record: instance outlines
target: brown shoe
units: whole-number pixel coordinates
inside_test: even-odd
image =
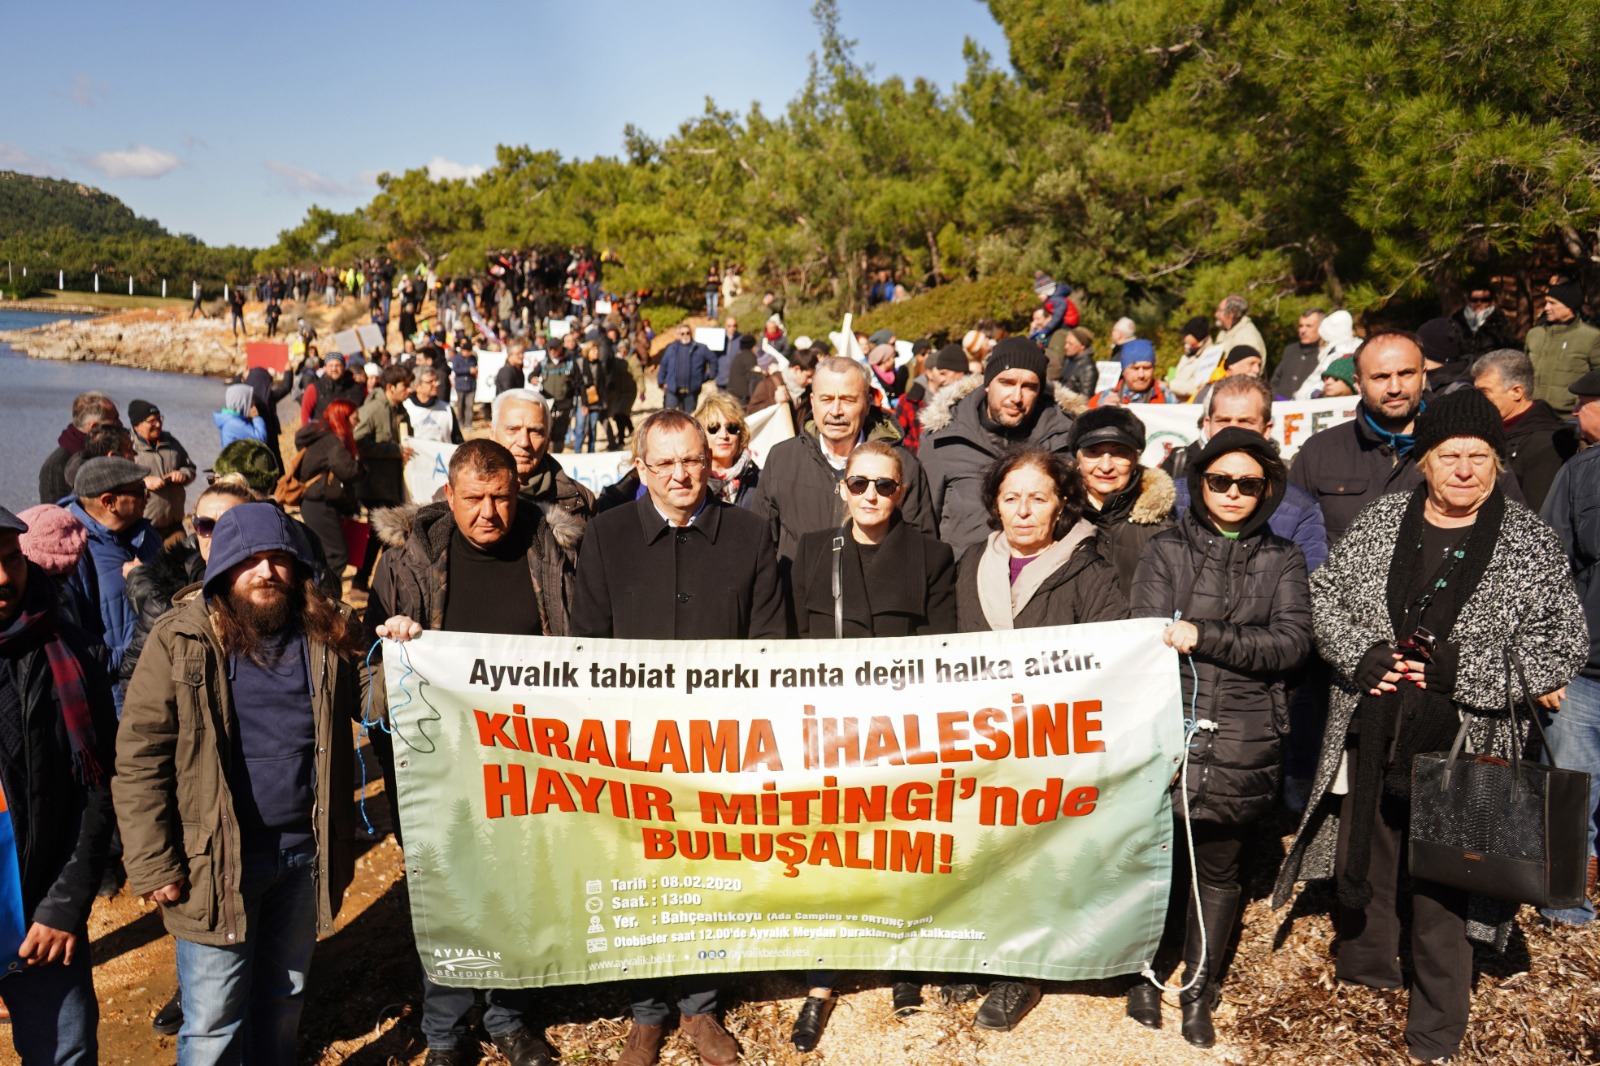
[[[681,1015],[680,1031],[694,1045],[704,1066],[736,1066],[739,1059],[739,1046],[712,1014]]]
[[[664,1025],[644,1025],[634,1021],[617,1062],[617,1066],[656,1066],[664,1035]]]

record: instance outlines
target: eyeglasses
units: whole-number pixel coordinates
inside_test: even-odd
[[[651,473],[659,476],[676,472],[680,466],[685,473],[694,474],[698,473],[705,467],[706,463],[704,456],[697,456],[653,463],[648,462],[644,464]]]
[[[1468,295],[1468,302],[1474,304],[1489,304],[1493,302],[1493,297],[1489,295]]]
[[[213,535],[217,521],[216,517],[211,517],[195,515],[189,515],[190,523],[195,534],[200,537],[209,537]]]
[[[1219,495],[1226,494],[1232,486],[1237,486],[1242,495],[1248,497],[1258,497],[1262,495],[1268,483],[1267,478],[1257,476],[1233,477],[1223,474],[1208,473],[1203,475],[1206,487],[1212,492]]]
[[[720,434],[725,430],[730,435],[738,435],[744,428],[743,424],[730,422],[725,424],[721,423],[715,423],[705,426],[705,432],[709,435],[716,435]]]
[[[857,475],[844,478],[844,483],[851,495],[859,496],[865,493],[869,485],[875,487],[877,494],[881,496],[889,496],[896,492],[900,486],[900,482],[896,479],[884,477],[876,478],[869,478]]]

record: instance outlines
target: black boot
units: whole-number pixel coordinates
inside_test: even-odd
[[[1225,887],[1201,884],[1199,888],[1201,913],[1196,914],[1194,899],[1190,899],[1184,939],[1185,985],[1191,986],[1179,996],[1182,1012],[1182,1034],[1191,1045],[1209,1049],[1215,1041],[1212,1013],[1220,995],[1220,987],[1224,974],[1222,965],[1236,920],[1241,891],[1237,885]],[[1201,932],[1203,927],[1205,938],[1204,962],[1202,962]]]
[[[1126,1015],[1149,1029],[1160,1029],[1162,1024],[1161,1013],[1161,1005],[1162,991],[1141,976],[1130,987],[1127,994]]]

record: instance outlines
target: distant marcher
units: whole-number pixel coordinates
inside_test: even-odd
[[[1514,349],[1501,349],[1481,355],[1471,364],[1470,379],[1473,386],[1487,397],[1499,413],[1506,431],[1506,465],[1515,475],[1530,509],[1539,511],[1560,469],[1578,452],[1580,445],[1578,432],[1572,424],[1558,416],[1544,400],[1533,400],[1534,376],[1531,361],[1527,355]]]
[[[266,442],[269,447],[280,459],[280,469],[284,467],[281,446],[282,425],[278,412],[278,404],[288,396],[294,385],[293,377],[287,375],[277,376],[269,369],[258,366],[249,369],[243,379],[245,384],[251,387],[254,396],[257,413],[261,416],[266,433]]]
[[[186,505],[186,488],[196,477],[196,467],[181,443],[163,430],[164,421],[160,409],[147,401],[136,399],[129,404],[128,415],[133,437],[134,460],[148,471],[145,483],[150,492],[144,514],[163,541],[181,532]]]
[[[663,403],[665,408],[692,411],[697,407],[701,388],[715,376],[715,358],[706,346],[694,340],[691,328],[686,324],[678,327],[675,340],[663,350],[657,372],[657,382],[663,390]]]
[[[507,348],[506,363],[497,371],[494,384],[496,394],[525,387],[527,378],[524,373],[525,347],[521,342],[513,341]]]
[[[347,401],[339,400],[329,405],[320,421],[304,426],[297,432],[294,443],[297,450],[303,450],[297,476],[307,487],[300,501],[301,519],[321,543],[328,570],[341,589],[344,569],[350,562],[343,524],[359,511],[357,487],[365,472],[354,430],[355,411]]]
[[[1139,403],[1171,404],[1177,402],[1165,385],[1156,379],[1154,348],[1148,340],[1133,338],[1122,344],[1118,356],[1122,369],[1118,382],[1110,388],[1095,395],[1089,402],[1090,408]]]
[[[119,416],[115,403],[101,392],[90,391],[78,395],[73,401],[70,424],[59,435],[56,448],[47,456],[40,468],[39,481],[40,504],[57,504],[72,493],[72,480],[65,474],[69,459],[82,453],[88,434],[101,423],[118,423]]]
[[[459,422],[453,410],[440,394],[440,379],[438,371],[424,362],[414,370],[413,388],[403,405],[411,427],[411,435],[418,440],[460,444],[464,440]]]
[[[925,357],[921,374],[911,383],[895,406],[896,420],[901,430],[903,444],[915,454],[919,449],[923,426],[920,416],[933,398],[945,388],[967,376],[967,360],[959,344],[952,343]]]
[[[1545,401],[1557,414],[1570,415],[1574,408],[1574,398],[1567,387],[1592,370],[1600,370],[1600,330],[1584,321],[1581,316],[1584,300],[1583,288],[1575,281],[1550,286],[1546,294],[1541,322],[1528,331],[1525,346],[1535,370],[1535,389],[1532,399]]]
[[[80,606],[79,619],[86,631],[102,640],[108,652],[106,664],[109,673],[115,675],[138,620],[125,595],[125,576],[134,566],[154,562],[161,551],[161,539],[143,517],[148,493],[144,483],[145,469],[134,462],[116,457],[101,457],[86,462],[78,472],[74,492],[77,498],[67,509],[88,531],[89,545],[68,585]]]
[[[301,422],[305,424],[321,419],[328,404],[337,399],[344,399],[359,410],[366,398],[365,385],[349,374],[345,357],[339,352],[330,352],[323,363],[321,374],[313,378],[306,388],[301,401]]]
[[[472,427],[478,374],[478,361],[476,356],[464,342],[458,342],[451,357],[451,365],[455,415],[464,431]]]
[[[357,487],[357,495],[368,508],[400,506],[406,502],[404,466],[412,457],[413,449],[402,441],[402,428],[405,424],[404,400],[409,396],[412,376],[408,369],[396,366],[383,369],[379,381],[358,413],[352,432],[364,469]],[[365,556],[352,579],[352,588],[365,590],[380,549],[379,538],[368,536]]]
[[[1474,283],[1468,286],[1465,305],[1451,316],[1451,320],[1457,325],[1463,338],[1464,349],[1469,358],[1475,358],[1496,350],[1517,348],[1515,327],[1508,317],[1497,305],[1492,286],[1486,283]]]
[[[1219,303],[1215,313],[1215,319],[1219,331],[1214,342],[1227,352],[1243,344],[1263,354],[1268,350],[1259,331],[1248,314],[1249,306],[1247,299],[1241,295],[1234,294],[1226,297]]]
[[[1203,316],[1194,316],[1185,323],[1180,333],[1182,354],[1176,364],[1169,370],[1166,380],[1174,396],[1187,402],[1201,390],[1210,379],[1215,366],[1216,346],[1209,341],[1211,321]]]
[[[1075,326],[1056,331],[1052,336],[1052,345],[1059,344],[1061,357],[1059,367],[1054,379],[1069,390],[1083,397],[1094,396],[1099,373],[1093,348],[1094,336],[1089,330],[1080,326]]]
[[[1297,321],[1297,339],[1284,347],[1270,380],[1271,389],[1276,397],[1287,399],[1295,396],[1300,387],[1317,372],[1321,363],[1320,355],[1322,346],[1318,330],[1326,314],[1320,308],[1302,312]]]
[[[247,439],[268,444],[267,434],[264,420],[257,410],[253,391],[249,385],[236,384],[226,386],[222,409],[213,414],[213,421],[219,432],[220,447],[224,448],[238,440]]]

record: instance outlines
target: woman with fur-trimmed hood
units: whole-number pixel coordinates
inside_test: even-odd
[[[940,537],[960,556],[965,550],[988,539],[990,519],[980,494],[984,474],[999,456],[1012,447],[1025,446],[1066,454],[1075,415],[1085,410],[1085,397],[1061,386],[1053,386],[1053,403],[1041,402],[1049,368],[1045,352],[1025,337],[1005,338],[990,351],[982,375],[972,374],[942,388],[928,403],[920,418],[924,430],[916,455],[924,467]]]
[[[1134,575],[1146,544],[1162,531],[1173,526],[1177,493],[1171,477],[1157,468],[1144,468],[1138,463],[1146,444],[1146,432],[1142,420],[1122,406],[1109,406],[1086,411],[1074,424],[1069,444],[1083,478],[1089,504],[1084,516],[1099,530],[1102,554],[1114,565],[1123,589],[1132,589]]]

